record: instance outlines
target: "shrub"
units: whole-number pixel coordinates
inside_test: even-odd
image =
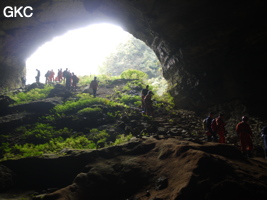
[[[36,88],[29,91],[25,93],[23,92],[21,92],[15,95],[10,95],[10,98],[16,101],[15,105],[20,104],[26,103],[40,99],[46,98],[50,92],[53,88],[53,86],[49,86],[47,85],[42,89]]]
[[[40,144],[48,142],[51,138],[55,138],[60,136],[69,137],[72,133],[72,131],[65,127],[65,128],[59,130],[55,130],[55,128],[49,124],[37,123],[30,127],[24,126],[17,129],[16,128],[16,132],[20,132],[21,135],[22,133],[22,137],[25,142],[25,143],[29,143]]]
[[[79,111],[78,112],[78,113],[83,114],[96,114],[101,112],[103,110],[100,108],[92,108],[88,107],[83,109]]]
[[[99,104],[103,104],[109,107],[119,107],[117,106],[125,107],[125,105],[113,101],[107,100],[109,99],[99,98],[100,97],[93,98],[92,96],[84,95],[81,98],[76,101],[68,101],[63,104],[55,106],[53,110],[55,112],[60,114],[65,113],[75,112],[79,112],[79,110],[83,110],[84,109],[86,110],[80,112],[85,112],[91,110],[88,108],[89,109],[85,109],[85,108],[89,107],[93,105]]]
[[[74,112],[82,109],[92,105],[95,104],[100,104],[105,102],[105,100],[101,98],[97,98],[83,97],[76,101],[68,101],[63,104],[55,106],[54,109],[55,112],[60,113],[65,113]]]
[[[147,79],[148,77],[149,76],[145,73],[141,71],[133,69],[129,69],[121,73],[120,77],[123,79]]]
[[[90,85],[91,81],[95,78],[93,77],[97,77],[98,82],[99,80],[99,85],[107,85],[109,84],[114,80],[119,78],[115,76],[111,76],[103,74],[99,74],[97,75],[91,75],[79,76],[79,84],[82,85]]]
[[[132,134],[126,135],[126,137],[123,133],[122,135],[118,135],[114,143],[112,144],[115,145],[121,144],[127,142],[133,137]]]
[[[100,131],[96,129],[91,129],[90,134],[87,136],[89,140],[94,141],[92,142],[97,143],[106,142],[110,136],[105,130],[101,131]]]
[[[121,100],[119,101],[125,104],[131,104],[129,103],[133,104],[138,101],[140,101],[140,97],[139,96],[135,96],[126,94],[123,94],[119,100]]]

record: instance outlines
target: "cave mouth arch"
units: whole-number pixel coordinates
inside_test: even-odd
[[[56,74],[54,76],[56,79],[59,69],[63,70],[67,69],[71,72],[79,76],[96,75],[103,74],[111,76],[118,76],[124,71],[128,69],[134,69],[145,72],[148,76],[148,78],[145,82],[145,84],[152,84],[160,96],[166,91],[167,83],[161,72],[161,66],[159,61],[153,50],[142,41],[136,38],[131,34],[123,30],[120,26],[108,23],[98,23],[76,29],[67,31],[65,34],[56,37],[40,46],[26,61],[26,85],[36,82],[35,77],[37,74],[37,69],[41,72],[40,81],[42,83],[46,83],[45,75],[48,71],[52,71]],[[157,88],[161,83],[161,89]]]
[[[124,30],[119,26],[107,23],[98,23],[72,30],[67,31],[65,34],[56,37],[40,46],[26,61],[26,75],[27,85],[35,82],[36,69],[40,69],[41,73],[40,82],[45,82],[44,74],[49,70],[53,69],[56,74],[58,72],[54,70],[67,68],[79,76],[91,74],[98,74],[98,67],[108,55],[116,51],[116,47],[121,43],[126,42],[132,35]]]

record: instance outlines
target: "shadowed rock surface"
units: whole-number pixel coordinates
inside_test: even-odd
[[[210,143],[200,144],[181,140],[174,138],[159,139],[151,138],[145,138],[141,139],[132,139],[132,141],[126,144],[98,150],[90,151],[70,151],[68,155],[63,157],[42,159],[38,158],[28,158],[15,161],[5,161],[1,163],[6,166],[17,174],[16,180],[19,187],[35,189],[44,188],[52,188],[65,187],[52,193],[45,195],[43,199],[55,200],[59,200],[118,199],[134,199],[138,200],[151,199],[167,199],[171,200],[184,199],[229,199],[233,200],[242,199],[250,200],[251,199],[264,200],[267,194],[267,181],[266,168],[267,161],[261,158],[246,159],[241,156],[240,151],[231,145]]]

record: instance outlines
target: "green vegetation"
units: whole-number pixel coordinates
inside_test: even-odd
[[[129,69],[127,70],[122,72],[120,76],[121,76],[122,79],[145,79],[149,76],[147,74],[141,71],[134,69]]]
[[[127,42],[121,44],[117,47],[117,51],[109,56],[104,63],[100,68],[100,72],[103,74],[108,74],[114,76],[118,76],[125,71],[129,69],[133,69],[141,71],[147,74],[149,78],[161,76],[161,66],[154,52],[143,42],[131,36]]]
[[[126,104],[133,104],[138,101],[140,101],[140,96],[136,96],[124,94],[123,96],[122,94],[120,99],[119,97],[120,102]]]
[[[101,109],[99,108],[90,108],[90,106],[95,105],[105,105],[110,108],[115,107],[127,107],[126,105],[112,101],[111,101],[107,99],[97,97],[95,98],[88,94],[80,94],[82,95],[77,95],[77,97],[81,97],[76,101],[72,101],[74,100],[67,101],[63,104],[55,106],[53,110],[54,113],[62,114],[73,113],[71,112],[85,113],[101,111]]]
[[[29,91],[25,93],[23,92],[21,92],[17,94],[9,95],[9,97],[15,101],[16,101],[15,105],[20,104],[26,103],[40,99],[43,99],[47,97],[53,87],[53,86],[46,85],[43,89],[36,88]]]
[[[70,130],[67,128],[60,129],[58,130],[54,127],[49,124],[40,123],[36,123],[36,124],[24,126],[20,127],[15,130],[15,133],[22,135],[23,142],[28,143],[33,143],[37,144],[44,143],[50,140],[51,138],[64,137],[66,138],[72,136],[72,130]]]
[[[117,145],[127,142],[133,137],[132,134],[127,135],[127,136],[123,134],[124,135],[118,135],[114,143],[112,144]]]
[[[102,147],[107,147],[113,145],[117,145],[128,141],[132,138],[132,134],[126,135],[117,135],[114,140],[105,130],[101,131],[97,129],[91,129],[89,133],[84,135],[80,133],[73,134],[72,130],[66,128],[58,130],[51,126],[46,124],[37,123],[33,127],[29,128],[23,127],[17,130],[24,137],[23,144],[11,144],[7,142],[1,144],[0,149],[3,155],[3,160],[15,158],[29,157],[36,156],[41,156],[52,153],[61,154],[62,149],[96,149]]]
[[[95,114],[100,112],[103,110],[100,108],[92,108],[88,107],[86,108],[85,108],[81,110],[78,111],[78,113],[83,114],[94,114],[95,116]]]
[[[77,84],[82,85],[90,85],[91,82],[94,78],[96,76],[98,81],[99,81],[99,86],[103,85],[107,85],[111,83],[113,81],[120,78],[118,74],[118,76],[112,76],[104,74],[100,74],[96,75],[92,75],[79,76],[79,83]]]
[[[37,144],[27,143],[18,145],[18,144],[12,146],[6,143],[4,148],[3,144],[1,147],[3,151],[4,149],[4,159],[20,158],[24,157],[41,156],[51,153],[60,153],[61,150],[65,148],[76,149],[94,149],[96,148],[96,144],[86,138],[86,136],[79,136],[77,137],[71,137],[64,139],[61,137],[56,138],[52,138],[51,140],[46,143],[41,144]]]

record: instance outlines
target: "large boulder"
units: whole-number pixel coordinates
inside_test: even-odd
[[[0,164],[0,192],[3,191],[4,191],[13,187],[14,187],[15,183],[15,176],[14,172],[5,166]]]

